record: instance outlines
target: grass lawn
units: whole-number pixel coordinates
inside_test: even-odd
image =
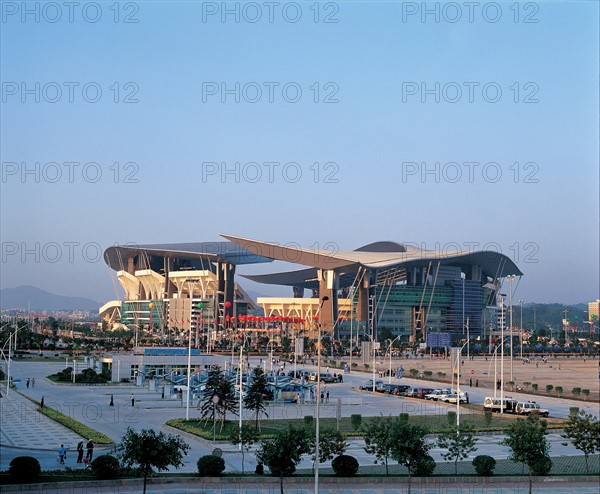
[[[461,423],[471,425],[477,432],[506,430],[509,425],[513,423],[516,417],[512,415],[504,416],[494,414],[490,423],[488,424],[483,413],[471,409],[470,413],[461,413]],[[195,419],[170,419],[166,424],[189,433],[197,435],[206,439],[213,440],[213,425],[211,420]],[[446,415],[419,415],[409,416],[409,423],[426,426],[433,433],[454,429],[456,422],[456,416],[452,414]],[[278,431],[284,429],[289,425],[299,428],[308,425],[314,428],[314,421],[306,423],[304,419],[290,419],[274,420],[264,419],[260,421],[261,438],[270,438]],[[217,420],[215,434],[216,440],[228,440],[229,435],[232,430],[238,431],[239,421],[226,420],[221,431],[221,423]],[[339,420],[339,430],[347,436],[362,436],[362,430],[355,430],[350,417],[343,417]],[[321,427],[334,429],[338,428],[338,421],[334,418],[320,418]],[[379,420],[379,417],[362,417],[362,425],[371,420]],[[555,423],[548,423],[549,428],[560,427],[562,421]],[[254,426],[254,421],[244,421],[243,422]]]

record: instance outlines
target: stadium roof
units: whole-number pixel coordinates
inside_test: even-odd
[[[324,251],[286,246],[222,234],[224,238],[236,243],[245,250],[254,252],[258,256],[311,266],[309,269],[261,275],[246,275],[245,278],[262,283],[295,286],[303,286],[314,285],[316,281],[317,269],[335,270],[341,277],[341,286],[345,285],[344,279],[355,275],[359,268],[375,269],[406,268],[425,265],[431,261],[444,266],[457,266],[480,265],[484,275],[494,279],[512,275],[520,276],[523,274],[512,260],[505,255],[494,251],[463,251],[441,252],[424,250],[413,246],[389,242],[376,242],[352,251]]]
[[[106,262],[112,269],[119,270],[125,269],[126,264],[124,260],[133,256],[153,256],[191,260],[200,260],[214,262],[222,261],[237,265],[272,262],[272,259],[256,255],[252,252],[241,247],[236,243],[220,241],[216,242],[182,243],[170,244],[120,245],[107,248],[104,253],[104,258]]]

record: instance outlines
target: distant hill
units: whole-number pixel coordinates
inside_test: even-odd
[[[3,309],[27,309],[29,304],[32,310],[53,310],[57,311],[64,310],[96,310],[101,306],[96,301],[82,297],[76,297],[59,295],[48,292],[33,286],[19,286],[19,287],[0,289],[0,307]]]

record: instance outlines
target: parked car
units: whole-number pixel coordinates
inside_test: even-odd
[[[404,395],[407,391],[411,389],[411,386],[407,385],[395,384],[389,384],[385,385],[386,390],[384,391],[388,394],[397,395]]]
[[[425,396],[425,399],[430,400],[436,401],[442,396],[448,395],[451,391],[450,388],[445,388],[443,389],[436,389],[429,393]]]
[[[413,388],[408,392],[406,394],[407,397],[410,397],[423,399],[425,396],[433,391],[433,388],[425,388],[415,387],[417,388]]]
[[[538,414],[543,417],[548,417],[550,412],[546,409],[541,408],[539,404],[534,401],[529,401],[527,402],[518,402],[516,406],[515,413],[522,415],[529,415],[533,413]]]
[[[469,403],[469,401],[468,397],[466,393],[460,392],[460,398],[459,395],[456,392],[445,395],[443,399],[439,400],[448,403],[452,403],[456,404],[458,399],[461,403]]]
[[[361,390],[368,390],[372,391],[373,389],[373,380],[371,379],[359,386],[360,391]],[[377,386],[381,386],[385,383],[381,380],[376,380],[375,383],[375,388],[377,388]]]
[[[321,372],[320,375],[320,380],[321,382],[330,383],[334,383],[338,382],[338,378],[331,373],[325,372]],[[311,381],[316,382],[317,380],[317,373],[315,372],[311,372],[308,379]]]
[[[502,410],[506,413],[515,413],[517,401],[509,397],[501,400],[500,397],[485,397],[483,406],[485,411],[499,412]]]

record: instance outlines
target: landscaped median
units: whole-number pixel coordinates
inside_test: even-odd
[[[218,419],[213,426],[212,419],[171,419],[165,423],[172,427],[205,439],[225,441],[229,439],[233,430],[239,430],[239,421],[226,420],[221,428],[221,423]],[[461,423],[471,426],[474,433],[480,433],[505,432],[516,419],[524,417],[512,415],[486,414],[478,410],[471,410],[461,414]],[[432,434],[456,429],[456,416],[454,410],[449,410],[447,414],[417,415],[406,416],[410,424],[426,426]],[[359,415],[354,415],[350,417],[343,417],[338,420],[334,418],[320,418],[321,428],[338,429],[345,437],[361,437],[365,434],[360,425],[377,417],[363,417]],[[300,419],[266,419],[260,421],[260,439],[270,439],[278,432],[291,425],[295,427],[314,427],[314,418],[310,415]],[[560,429],[564,427],[564,419],[545,419],[549,429]],[[249,420],[242,423],[254,426],[255,421]]]
[[[37,411],[48,417],[58,423],[69,429],[88,440],[90,439],[98,445],[107,445],[115,443],[111,438],[64,414],[46,405],[42,406],[40,402],[22,393],[19,393],[20,395],[37,405]]]

